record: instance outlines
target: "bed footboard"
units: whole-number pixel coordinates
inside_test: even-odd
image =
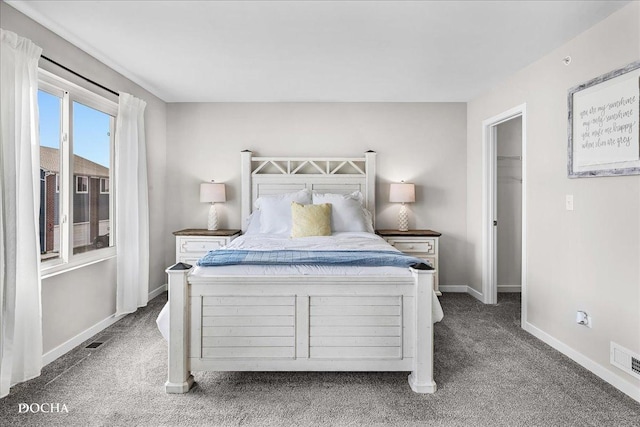
[[[193,386],[194,380],[188,368],[188,336],[186,328],[189,323],[188,296],[188,289],[187,276],[192,267],[179,262],[165,271],[168,275],[169,310],[170,314],[168,348],[168,377],[165,387],[166,393],[186,393]]]
[[[168,380],[165,385],[166,393],[186,393],[193,384],[192,371],[410,371],[409,384],[413,391],[420,393],[433,393],[437,389],[433,377],[433,270],[420,267],[411,268],[412,276],[394,277],[305,277],[302,283],[299,276],[223,276],[201,277],[190,275],[191,269],[180,263],[167,270],[169,278],[169,347]]]
[[[415,282],[415,340],[414,349],[415,353],[412,373],[408,376],[409,384],[412,390],[417,393],[434,393],[437,387],[433,377],[433,368],[434,352],[433,339],[434,335],[433,328],[433,320],[432,299],[436,298],[433,291],[434,287],[434,280],[433,269],[429,270],[423,263],[421,265],[411,269]]]

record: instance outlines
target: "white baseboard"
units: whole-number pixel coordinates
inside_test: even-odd
[[[483,300],[482,293],[481,293],[469,286],[465,285],[442,285],[438,287],[441,292],[463,293],[467,293],[477,299],[481,302],[485,302]]]
[[[437,288],[442,292],[461,293],[467,293],[468,291],[468,286],[466,285],[441,285]]]
[[[481,302],[483,302],[484,304],[483,294],[480,292],[469,286],[468,285],[467,293],[469,294]]]
[[[442,292],[461,293],[467,293],[482,302],[484,302],[482,293],[469,286],[465,285],[440,285],[438,289]],[[521,286],[515,285],[507,285],[503,286],[498,286],[498,292],[521,293]]]
[[[93,336],[97,334],[126,316],[127,315],[116,316],[114,314],[97,323],[55,348],[46,353],[42,357],[42,361],[43,367],[47,365],[62,356]],[[167,284],[163,284],[148,294],[148,302],[168,289]]]
[[[526,321],[523,329],[571,359],[633,399],[640,402],[640,391],[637,386],[629,382],[614,374],[603,366],[592,360],[560,341],[543,331]]]
[[[148,297],[148,301],[152,301],[151,300],[167,290],[167,284],[163,284],[154,290],[150,292]]]
[[[126,315],[116,316],[114,314],[99,322],[77,335],[55,348],[46,353],[42,357],[42,361],[43,367],[47,365],[62,356],[93,336],[115,323],[124,317]]]

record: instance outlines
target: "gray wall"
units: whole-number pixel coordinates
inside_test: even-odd
[[[248,149],[261,156],[359,156],[369,149],[378,151],[377,226],[381,228],[396,228],[398,206],[388,203],[389,183],[404,180],[416,183],[416,203],[410,206],[410,227],[430,228],[441,232],[440,285],[459,285],[468,283],[465,255],[466,246],[466,108],[464,103],[180,103],[168,105],[168,140],[167,189],[172,199],[167,205],[168,232],[187,227],[206,227],[208,206],[198,201],[198,186],[201,181],[214,180],[227,183],[228,203],[217,205],[222,227],[240,228],[240,151]],[[174,261],[175,256],[167,251],[166,265]],[[167,232],[167,248],[173,242]]]
[[[481,291],[482,235],[481,222],[482,200],[482,121],[524,103],[527,107],[526,195],[527,203],[527,323],[571,351],[586,364],[593,364],[592,368],[628,385],[628,389],[640,387],[640,381],[609,364],[609,345],[612,340],[640,354],[640,176],[567,179],[567,91],[573,86],[640,59],[640,3],[633,2],[592,28],[519,72],[488,93],[468,103],[467,184],[468,236],[470,248],[471,286]],[[593,329],[577,325],[575,319],[577,309],[586,310],[593,318]],[[575,211],[565,211],[565,197],[568,193],[575,196]],[[569,54],[573,60],[567,67],[561,59]]]
[[[55,34],[3,2],[0,2],[0,26],[30,39],[42,48],[44,55],[116,91],[124,91],[144,99],[147,103],[145,116],[147,144],[150,216],[150,292],[166,283],[164,271],[165,249],[165,209],[164,174],[166,166],[166,103],[130,81]],[[108,260],[43,280],[42,286],[43,329],[45,353],[115,313],[115,260]],[[95,91],[117,102],[117,98],[66,72],[41,59],[41,66],[79,85]]]
[[[116,271],[116,259],[112,258],[91,266],[70,271],[44,280],[42,286],[43,349],[45,353],[68,341],[100,321],[109,317],[115,313],[116,295],[115,291]]]

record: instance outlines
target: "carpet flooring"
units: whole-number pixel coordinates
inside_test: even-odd
[[[0,425],[7,426],[382,426],[640,426],[640,405],[561,354],[519,328],[520,300],[518,294],[500,294],[497,306],[486,306],[466,294],[445,294],[441,299],[446,318],[435,326],[435,377],[439,390],[433,395],[413,394],[407,383],[407,373],[299,373],[267,372],[195,373],[196,387],[185,395],[166,395],[163,388],[166,377],[166,344],[155,327],[155,319],[166,300],[165,293],[87,342],[45,367],[40,377],[14,387],[9,395],[0,401]],[[66,406],[68,413],[19,413],[19,403],[57,403]],[[97,349],[85,349],[86,344],[95,340],[105,341]]]

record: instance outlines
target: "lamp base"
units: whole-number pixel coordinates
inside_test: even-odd
[[[208,218],[208,222],[207,226],[208,230],[218,230],[218,217],[216,208],[214,203],[212,203],[210,208],[209,211]]]
[[[398,230],[401,231],[407,231],[409,230],[408,225],[408,212],[406,207],[404,203],[403,203],[400,208],[398,216],[398,226],[399,226]]]

